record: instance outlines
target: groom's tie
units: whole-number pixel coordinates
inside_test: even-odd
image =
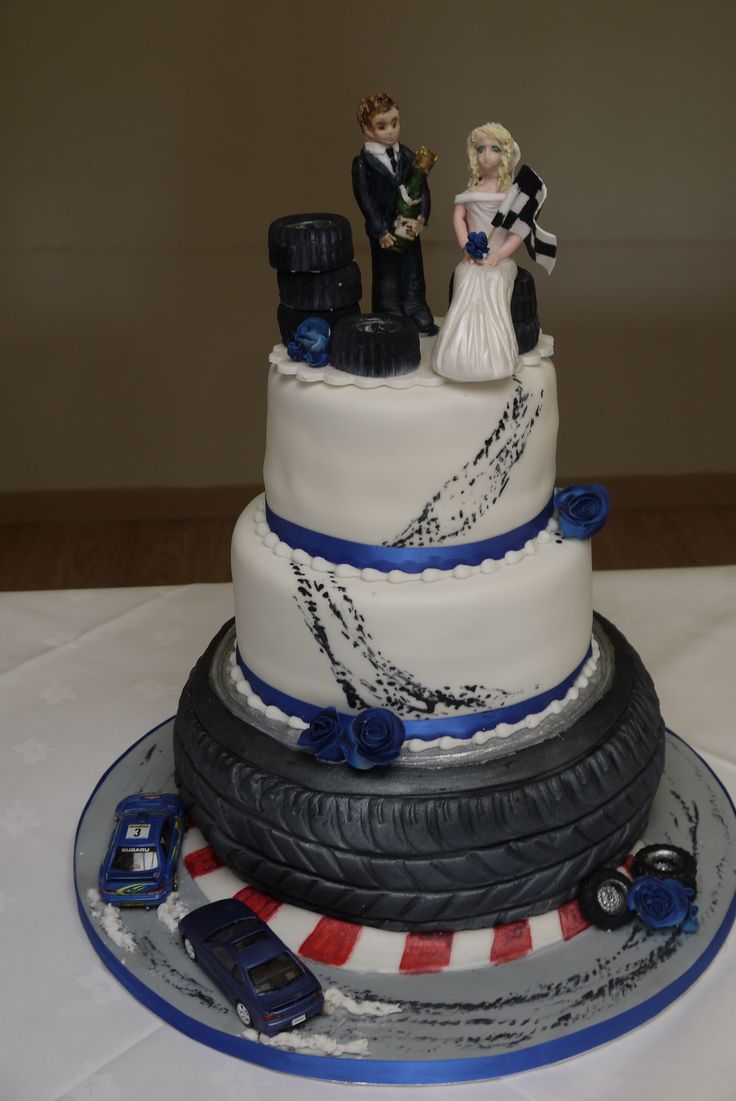
[[[396,175],[397,169],[397,164],[395,151],[392,146],[387,146],[386,150],[391,166],[394,175]]]

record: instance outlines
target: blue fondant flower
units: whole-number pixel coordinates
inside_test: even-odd
[[[628,894],[627,903],[628,908],[634,910],[643,922],[651,928],[681,927],[685,932],[693,932],[697,927],[697,908],[691,904],[693,889],[685,887],[675,879],[661,879],[651,876],[643,876],[634,880]]]
[[[297,361],[304,361],[311,367],[326,366],[329,362],[329,351],[331,335],[330,325],[323,319],[315,317],[309,317],[296,328],[293,340],[287,344],[287,353],[291,359]]]
[[[680,927],[682,931],[688,934],[696,932],[698,928],[698,920],[697,916],[699,907],[691,903],[688,908],[688,912]]]
[[[465,251],[475,260],[483,260],[488,257],[489,251],[488,238],[486,233],[482,231],[480,232],[470,232],[465,247]]]
[[[391,710],[383,708],[369,708],[356,715],[350,725],[342,734],[340,743],[346,762],[354,768],[365,769],[389,764],[398,757],[405,739],[405,730],[402,722]]]
[[[610,502],[608,491],[601,484],[575,485],[562,489],[558,489],[555,493],[554,503],[558,511],[561,532],[566,538],[589,539],[603,527],[607,518]]]
[[[332,762],[339,762],[343,760],[343,752],[340,746],[341,725],[337,710],[333,707],[329,707],[319,712],[312,720],[308,727],[302,732],[298,740],[298,746],[313,750],[315,756],[321,760]]]

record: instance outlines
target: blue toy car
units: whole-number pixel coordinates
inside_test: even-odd
[[[269,1035],[287,1030],[322,1012],[324,1001],[322,989],[318,980],[248,906],[235,898],[213,902],[192,911],[178,922],[184,948],[191,959],[198,962],[234,1004],[241,1023]]]
[[[177,862],[183,834],[184,810],[179,797],[174,794],[149,794],[141,793],[124,798],[115,809],[116,821],[99,874],[99,889],[102,901],[120,906],[154,907],[160,905],[178,885]]]

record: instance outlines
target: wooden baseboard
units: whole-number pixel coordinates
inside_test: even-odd
[[[252,498],[263,490],[262,484],[236,486],[198,487],[156,487],[28,491],[0,493],[0,523],[52,523],[119,522],[141,520],[214,519],[235,518]]]
[[[616,508],[672,508],[723,507],[736,506],[736,472],[720,472],[667,475],[630,475],[568,476],[557,474],[557,485],[585,484],[592,482],[599,482],[605,485],[611,496],[612,506]]]
[[[157,487],[0,492],[0,523],[87,523],[185,519],[234,519],[251,499],[263,490],[260,484],[247,484],[238,486],[198,487]],[[736,506],[736,472],[674,475],[576,476],[558,475],[558,483],[564,485],[599,481],[607,485],[615,508],[642,508],[713,507]]]

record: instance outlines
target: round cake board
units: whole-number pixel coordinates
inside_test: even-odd
[[[226,998],[185,954],[176,929],[177,916],[208,901],[182,864],[179,892],[158,910],[106,908],[97,896],[97,879],[119,799],[136,791],[173,791],[172,718],[145,735],[110,767],[92,793],[78,824],[74,857],[75,888],[82,924],[102,962],[138,1000],[167,1022],[198,1041],[249,1062],[304,1077],[365,1084],[441,1084],[497,1078],[567,1059],[610,1041],[644,1024],[687,991],[718,953],[736,916],[736,814],[727,792],[704,760],[680,738],[668,731],[665,769],[644,841],[669,841],[696,853],[698,861],[698,931],[688,935],[672,929],[650,930],[638,921],[611,933],[590,928],[573,939],[509,963],[431,974],[363,974],[307,962],[325,988],[328,1012],[270,1040],[244,1028]]]

